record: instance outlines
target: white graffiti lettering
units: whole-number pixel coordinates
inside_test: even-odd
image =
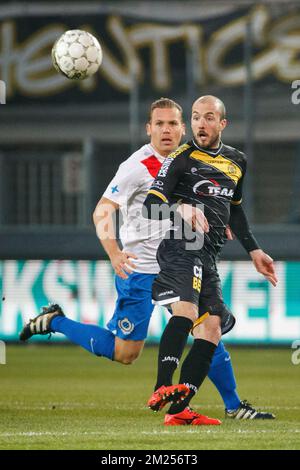
[[[141,47],[150,50],[150,64],[151,72],[147,79],[154,89],[167,92],[172,85],[171,48],[175,43],[185,48],[186,54],[193,53],[193,74],[196,84],[201,85],[213,79],[216,84],[231,86],[241,85],[245,82],[247,72],[242,55],[238,62],[233,64],[227,59],[239,45],[243,45],[249,33],[249,25],[255,49],[252,60],[253,78],[258,81],[271,73],[278,81],[291,82],[300,78],[300,61],[299,57],[300,47],[300,13],[285,16],[276,21],[272,18],[271,9],[265,5],[258,5],[250,9],[248,13],[221,26],[204,41],[202,31],[205,26],[191,23],[178,25],[145,23],[141,21],[133,25],[126,25],[126,20],[118,16],[108,16],[106,20],[106,28],[115,47],[120,52],[117,58],[109,48],[109,42],[99,38],[105,55],[98,74],[82,82],[67,80],[56,72],[52,66],[50,53],[52,45],[67,27],[63,24],[50,24],[37,30],[22,42],[17,42],[17,20],[3,21],[0,27],[0,62],[1,78],[6,82],[7,98],[19,93],[35,96],[41,96],[59,93],[70,87],[79,86],[84,91],[88,92],[93,90],[100,76],[114,88],[126,93],[130,92],[133,81],[144,82],[146,75],[146,70],[149,66],[140,53]],[[98,36],[97,32],[89,24],[83,27]]]

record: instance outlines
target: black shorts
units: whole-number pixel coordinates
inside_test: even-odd
[[[222,335],[228,332],[234,327],[235,319],[229,308],[225,304],[223,298],[220,278],[215,265],[203,263],[202,259],[197,253],[184,250],[185,242],[181,240],[163,240],[158,249],[157,258],[161,271],[155,279],[153,284],[152,291],[153,303],[167,307],[170,311],[170,304],[177,301],[185,301],[190,302],[198,306],[198,313],[200,318],[206,311],[211,315],[218,315],[221,319]]]

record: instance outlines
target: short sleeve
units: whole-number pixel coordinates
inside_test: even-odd
[[[121,164],[116,174],[107,187],[103,195],[106,198],[116,203],[120,206],[126,205],[131,196],[139,186],[141,181],[143,169],[144,168],[140,168],[137,162],[133,162],[129,160],[127,160]]]

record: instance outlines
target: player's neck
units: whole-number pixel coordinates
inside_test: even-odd
[[[153,150],[154,153],[156,157],[160,159],[161,160],[165,159],[168,155],[169,154],[164,155],[159,152],[157,148],[153,145],[154,144],[150,142],[149,144]]]

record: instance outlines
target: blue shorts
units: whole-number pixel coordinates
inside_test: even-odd
[[[108,329],[110,330],[118,337],[125,340],[142,340],[146,339],[150,320],[154,307],[152,303],[152,285],[156,274],[145,274],[132,272],[125,280],[116,275],[115,283],[118,294],[115,310],[113,316],[107,324]]]

